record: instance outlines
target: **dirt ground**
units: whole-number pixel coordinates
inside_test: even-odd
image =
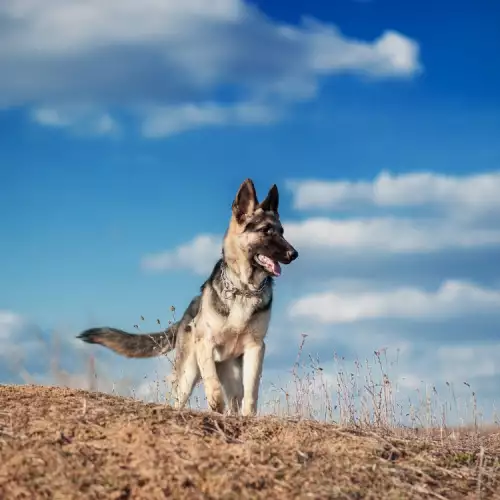
[[[238,419],[191,411],[177,412],[167,407],[102,394],[70,389],[29,385],[25,386],[0,386],[0,499],[160,499],[164,498],[213,499],[265,498],[270,499],[301,498],[324,499],[462,499],[471,498],[500,499],[500,435],[497,428],[483,433],[461,433],[460,437],[439,432],[433,437],[366,429],[342,428],[320,423],[269,418]]]

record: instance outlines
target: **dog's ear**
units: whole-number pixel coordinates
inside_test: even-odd
[[[279,199],[279,191],[275,183],[270,189],[266,198],[260,203],[259,207],[266,211],[270,211],[278,213]]]
[[[258,202],[257,200],[255,188],[252,180],[248,178],[241,185],[232,204],[233,213],[239,223],[243,221],[245,217],[252,215],[256,208]]]

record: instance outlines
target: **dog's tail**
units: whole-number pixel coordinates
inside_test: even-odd
[[[118,329],[106,327],[94,328],[86,330],[76,337],[86,342],[92,344],[100,344],[112,350],[117,353],[130,358],[148,358],[163,355],[174,349],[176,342],[177,334],[180,322],[176,322],[167,329],[161,332],[141,334],[133,334]]]

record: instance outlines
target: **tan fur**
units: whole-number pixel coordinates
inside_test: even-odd
[[[203,380],[209,406],[216,411],[222,411],[224,404],[222,396],[224,390],[230,403],[230,410],[235,411],[236,407],[241,405],[241,396],[244,400],[242,411],[243,415],[255,414],[257,406],[259,384],[261,376],[265,345],[264,341],[271,317],[271,309],[252,316],[254,302],[260,299],[237,296],[231,301],[229,318],[223,319],[209,307],[203,305],[210,304],[212,289],[206,288],[202,296],[200,313],[190,323],[192,337],[188,349],[191,354],[194,348],[196,355],[182,355],[176,364],[177,390],[177,405],[184,406],[194,385],[200,376]],[[245,285],[250,285],[249,279],[252,274],[252,267],[248,257],[248,250],[259,236],[255,233],[244,233],[244,225],[238,220],[233,211],[223,244],[225,259],[229,267],[229,278],[236,277]],[[248,207],[246,217],[251,217],[263,212],[262,208],[256,208],[256,199]],[[257,278],[254,271],[252,278],[257,283],[266,277],[265,271],[259,271]],[[198,363],[198,371],[193,365]]]
[[[202,377],[209,406],[215,411],[222,412],[224,407],[222,396],[223,390],[230,403],[231,411],[235,411],[236,405],[241,407],[241,400],[244,395],[243,415],[255,414],[258,395],[258,385],[262,371],[263,354],[265,350],[264,339],[267,333],[271,315],[270,310],[251,316],[253,302],[257,300],[240,297],[235,297],[232,301],[228,318],[224,320],[210,308],[203,305],[210,304],[212,289],[207,288],[202,295],[201,308],[198,315],[188,324],[191,330],[184,346],[177,346],[179,356],[175,366],[177,382],[176,393],[177,407],[184,406],[196,382]],[[225,240],[225,249],[237,256],[241,250],[235,250],[236,243],[231,240],[231,230]],[[241,257],[233,260],[233,265],[238,265],[238,273],[249,273]],[[241,371],[240,380],[231,380],[231,372]],[[244,391],[242,396],[239,385],[243,382]],[[243,369],[240,356],[246,361]]]
[[[265,200],[259,205],[252,180],[247,179],[240,187],[233,203],[231,219],[223,242],[223,257],[215,267],[212,274],[202,287],[202,294],[193,299],[180,321],[167,330],[169,344],[162,345],[159,351],[155,353],[153,342],[161,338],[161,333],[136,336],[115,329],[105,328],[90,329],[80,335],[81,339],[87,342],[100,344],[131,357],[146,357],[166,352],[175,346],[174,380],[175,406],[180,409],[186,404],[196,383],[202,378],[209,406],[213,411],[224,412],[226,399],[231,413],[241,411],[242,415],[254,415],[257,408],[259,387],[265,350],[265,339],[271,317],[272,293],[272,282],[269,277],[275,270],[264,269],[269,262],[281,262],[287,264],[293,261],[298,255],[294,248],[284,239],[278,213],[278,191],[276,185],[271,188]],[[263,268],[255,258],[268,257]]]

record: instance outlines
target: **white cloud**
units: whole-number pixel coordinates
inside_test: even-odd
[[[222,238],[207,234],[197,236],[191,241],[176,248],[175,250],[146,255],[142,258],[141,265],[143,269],[151,271],[162,271],[176,269],[187,269],[201,275],[205,274],[211,270],[216,261],[221,256],[222,242]]]
[[[500,343],[489,343],[482,345],[470,345],[440,346],[435,353],[443,375],[444,380],[458,380],[466,381],[476,377],[491,377],[496,375],[500,375]]]
[[[500,374],[500,344],[497,340],[478,343],[463,343],[455,345],[419,345],[419,354],[403,357],[402,361],[401,372],[398,378],[398,384],[400,388],[414,390],[422,388],[424,384],[441,387],[439,392],[452,404],[451,385],[455,393],[470,394],[471,389],[467,388],[464,383],[470,383],[473,391],[480,396],[487,390],[483,384],[496,386],[495,380]],[[481,386],[477,385],[479,378]],[[445,384],[452,384],[447,388]]]
[[[286,227],[287,235],[299,247],[324,251],[333,250],[345,250],[351,252],[370,250],[370,253],[416,253],[498,246],[500,242],[500,228],[493,217],[486,216],[500,213],[500,198],[496,195],[500,190],[500,172],[479,173],[461,176],[446,175],[438,173],[407,173],[396,175],[383,171],[371,181],[361,180],[322,181],[318,180],[290,181],[287,187],[293,192],[293,204],[296,209],[342,209],[347,210],[378,207],[392,210],[392,215],[346,218],[314,217],[298,222],[289,223]],[[424,212],[410,214],[406,212],[396,218],[394,210],[400,208],[422,208]],[[429,209],[440,209],[440,214],[429,213]]]
[[[0,350],[0,371],[4,370],[8,367],[17,363],[26,356],[29,356],[40,350],[40,341],[42,337],[42,333],[38,327],[19,314],[8,310],[0,310],[0,340],[3,342]]]
[[[335,209],[363,205],[382,207],[406,207],[433,206],[455,211],[464,210],[469,214],[477,214],[500,209],[500,199],[498,195],[500,188],[500,171],[459,176],[429,172],[395,174],[383,171],[371,181],[329,181],[313,180],[291,181],[287,184],[294,194],[294,207],[298,209]]]
[[[451,280],[447,280],[435,291],[431,292],[411,287],[403,287],[391,290],[378,292],[374,291],[354,293],[341,290],[336,290],[308,295],[293,302],[289,308],[289,314],[292,318],[303,317],[325,324],[346,323],[381,318],[405,318],[414,320],[439,318],[440,319],[494,311],[500,307],[500,291],[480,287],[470,283]]]
[[[333,70],[344,69],[365,72],[374,76],[389,75],[411,75],[421,69],[418,62],[419,52],[419,47],[417,43],[402,36],[398,33],[393,31],[386,31],[372,44],[350,41],[343,39],[339,32],[333,27],[309,20],[306,24],[310,30],[312,50],[312,65],[317,71],[329,73]]]
[[[131,387],[131,380],[138,383],[144,379],[143,374],[127,371],[127,377],[132,373],[133,377],[127,381],[119,377],[117,372],[124,370],[121,363],[109,361],[109,353],[98,351],[93,363],[97,370],[98,378],[89,371],[91,349],[75,337],[75,332],[49,330],[44,332],[39,325],[17,313],[6,310],[0,310],[0,339],[2,343],[0,351],[0,382],[52,384],[88,389],[95,384],[100,390],[109,391],[120,389],[122,394]]]
[[[116,121],[107,113],[103,113],[95,110],[78,107],[55,108],[53,107],[40,107],[33,110],[31,114],[32,120],[39,124],[55,128],[70,128],[76,133],[91,135],[103,136],[114,135],[118,133],[119,127]]]
[[[208,103],[201,105],[189,104],[156,108],[146,113],[142,128],[142,132],[145,137],[152,138],[171,136],[188,130],[210,125],[212,126],[256,124],[269,124],[275,122],[278,118],[278,112],[260,104],[243,103],[232,106],[223,106],[216,103]]]
[[[4,0],[0,5],[0,106],[41,105],[48,102],[56,109],[69,105],[90,105],[103,110],[121,106],[143,117],[145,107],[176,108],[181,125],[168,124],[165,128],[167,134],[185,129],[187,121],[191,127],[228,123],[267,123],[260,110],[251,120],[251,112],[239,109],[254,101],[265,108],[267,104],[314,97],[319,77],[348,72],[380,78],[411,77],[421,70],[418,43],[395,31],[386,31],[373,41],[346,38],[333,26],[305,18],[298,27],[277,22],[267,17],[255,6],[241,0],[217,0],[209,3],[198,0],[148,0],[138,3],[131,0]],[[229,113],[230,118],[214,118],[206,109],[220,90],[229,88],[238,96],[222,114]],[[202,118],[185,118],[188,106],[204,109]],[[48,116],[48,124],[60,126],[60,118]]]
[[[500,246],[500,229],[471,227],[447,220],[439,220],[382,217],[378,218],[356,218],[343,220],[327,218],[310,218],[300,222],[284,222],[285,236],[299,251],[308,250],[333,261],[340,252],[352,254],[369,252],[371,258],[387,255],[419,254],[433,252],[441,252],[454,249],[466,249],[484,248]],[[142,268],[152,271],[162,271],[181,268],[192,270],[200,275],[209,271],[220,254],[222,235],[202,234],[175,249],[143,256]]]
[[[414,253],[436,251],[457,248],[476,248],[500,244],[500,231],[495,229],[467,227],[447,220],[438,220],[384,217],[378,218],[354,218],[345,220],[325,218],[310,218],[300,222],[289,223],[285,225],[286,236],[298,248],[305,248],[324,251],[333,250],[363,251],[393,253]]]
[[[21,316],[11,311],[0,310],[0,338],[4,341],[8,340],[14,337],[17,333],[23,326],[23,321]]]

